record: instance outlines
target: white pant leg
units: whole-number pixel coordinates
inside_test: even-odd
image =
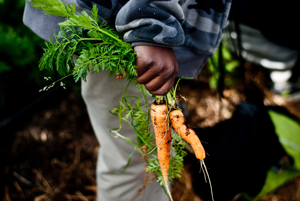
[[[141,189],[144,179],[145,174],[141,172],[146,164],[141,159],[141,154],[137,151],[134,153],[129,166],[126,171],[120,174],[116,174],[111,171],[122,171],[126,165],[128,159],[134,148],[129,142],[120,138],[115,138],[108,132],[113,128],[119,128],[119,121],[118,117],[108,112],[113,108],[118,107],[123,92],[128,82],[126,79],[118,81],[113,76],[109,78],[109,72],[100,72],[93,74],[88,74],[87,78],[87,82],[82,81],[82,94],[87,107],[90,119],[94,130],[100,145],[100,147],[97,164],[97,194],[98,201],[139,201],[143,200],[148,201],[160,201],[167,200],[167,197],[159,184],[155,180],[153,183],[146,186],[146,190],[142,191],[142,195],[138,196],[138,189]],[[136,141],[136,135],[127,123],[123,121],[123,127],[120,133],[125,136],[135,141]],[[132,83],[127,91],[127,95],[143,97],[141,93]]]

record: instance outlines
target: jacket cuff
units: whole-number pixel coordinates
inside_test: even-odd
[[[157,43],[143,42],[133,42],[132,44],[131,42],[131,47],[139,46],[143,45],[144,46],[154,46],[161,47],[172,48],[175,46],[166,45]]]

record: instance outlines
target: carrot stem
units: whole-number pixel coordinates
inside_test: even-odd
[[[158,96],[155,96],[156,105],[157,104],[162,104],[163,102],[164,96],[157,95]]]
[[[144,97],[147,108],[147,112],[148,110],[147,115],[147,120],[151,119],[150,118],[150,110],[146,95],[146,90],[144,86],[143,85],[141,92],[142,90],[143,97]]]
[[[120,127],[115,131],[118,132],[122,129],[122,116],[123,112],[121,112],[118,114],[120,125]],[[125,96],[125,94],[132,80],[133,79],[129,80],[129,81],[122,95],[120,103],[122,103]]]

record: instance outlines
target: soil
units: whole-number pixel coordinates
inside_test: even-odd
[[[28,200],[40,201],[51,200],[59,201],[62,200],[82,200],[87,201],[96,199],[96,191],[95,170],[97,157],[99,146],[90,123],[84,103],[81,97],[72,92],[68,92],[60,99],[27,116],[22,123],[15,125],[15,128],[2,134],[1,151],[1,156],[4,160],[2,177],[1,182],[1,192],[5,201]],[[235,107],[234,106],[246,99],[238,89],[224,89],[224,98],[220,98],[216,90],[210,90],[206,80],[200,77],[200,80],[196,80],[189,82],[181,81],[180,90],[180,94],[188,99],[188,103],[183,105],[188,112],[188,122],[191,126],[198,127],[203,127],[212,126],[219,122],[230,118]],[[201,198],[195,193],[192,185],[191,166],[200,165],[186,161],[185,164],[185,169],[182,173],[180,179],[175,179],[172,191],[174,201],[185,201],[190,200],[201,201]],[[297,177],[292,180],[271,194],[259,199],[259,201],[283,201],[300,200],[300,177]],[[265,104],[275,104],[284,106],[300,119],[299,102],[291,102],[287,103],[284,99],[276,99],[272,98],[265,98]]]
[[[4,174],[4,180],[2,180],[4,191],[4,200],[73,200],[94,200],[95,196],[95,174],[96,160],[99,147],[90,123],[85,106],[82,99],[74,93],[69,93],[61,100],[49,105],[42,110],[36,112],[30,117],[15,131],[11,132],[12,137],[4,139],[5,143],[2,148],[1,151],[5,159]]]

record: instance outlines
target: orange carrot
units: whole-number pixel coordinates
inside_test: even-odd
[[[179,110],[174,110],[170,112],[170,120],[173,127],[176,132],[186,141],[191,145],[194,151],[197,158],[201,160],[205,159],[205,151],[198,137],[195,133],[193,129],[189,128],[186,123],[185,120],[183,113]]]
[[[206,179],[206,174],[208,179],[211,191],[212,199],[214,201],[213,195],[212,186],[206,166],[204,162],[205,156],[206,156],[205,151],[198,137],[194,131],[194,130],[187,126],[183,113],[179,110],[178,109],[176,110],[172,110],[170,113],[169,117],[172,125],[174,129],[181,137],[183,139],[189,143],[192,147],[194,151],[196,156],[200,161],[200,166],[202,170],[203,168],[205,182],[207,182]]]
[[[169,166],[170,156],[171,134],[171,127],[167,118],[168,114],[167,108],[165,104],[160,104],[152,103],[151,106],[151,111],[150,113],[156,139],[157,150],[158,160],[161,168],[163,179],[170,197],[172,201],[172,199],[168,186],[168,176]]]

